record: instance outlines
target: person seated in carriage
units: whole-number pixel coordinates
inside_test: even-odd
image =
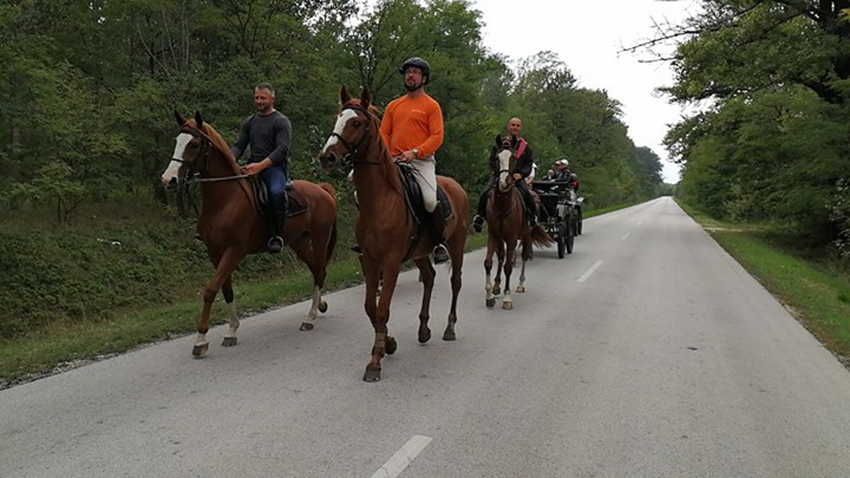
[[[514,117],[509,122],[507,126],[508,137],[510,141],[510,146],[513,151],[517,161],[517,167],[513,177],[517,186],[520,190],[529,215],[529,225],[534,228],[537,224],[537,207],[527,179],[532,173],[534,164],[532,150],[527,141],[520,136],[522,125],[521,119]],[[493,175],[479,198],[477,213],[473,220],[473,228],[478,234],[482,231],[485,220],[487,201],[498,180],[498,167],[495,159],[498,152],[498,147],[493,145],[489,162]]]
[[[548,175],[550,180],[555,181],[571,181],[571,177],[572,173],[568,168],[569,163],[567,159],[559,159],[559,160],[555,162],[555,170],[550,170]]]

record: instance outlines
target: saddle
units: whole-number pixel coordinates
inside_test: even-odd
[[[299,215],[307,211],[308,207],[307,201],[290,180],[286,185],[285,192],[287,203],[287,217],[291,217]],[[271,209],[267,184],[259,178],[255,178],[251,182],[258,209],[258,213],[263,217],[271,217],[274,213]]]
[[[430,224],[429,213],[426,211],[422,197],[421,189],[415,177],[415,172],[412,166],[407,163],[401,162],[397,163],[406,205],[413,216],[418,225],[426,224]],[[453,213],[450,201],[442,188],[438,184],[437,191],[437,198],[442,207],[446,222],[452,217]]]

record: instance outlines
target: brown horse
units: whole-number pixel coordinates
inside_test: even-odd
[[[495,306],[495,295],[499,293],[501,271],[504,266],[505,279],[503,309],[509,310],[513,308],[510,289],[510,278],[515,260],[515,255],[518,241],[522,246],[522,266],[519,285],[515,288],[517,293],[525,292],[525,278],[526,262],[531,259],[533,245],[544,246],[551,244],[552,240],[540,226],[530,228],[523,207],[519,189],[515,186],[513,175],[517,167],[517,161],[514,153],[510,148],[510,141],[508,137],[503,138],[496,135],[496,160],[499,172],[499,179],[487,202],[485,219],[488,225],[488,244],[484,265],[486,277],[485,284],[486,297],[485,302],[488,308]],[[491,280],[494,251],[498,257],[498,265],[495,285]]]
[[[354,180],[359,202],[359,211],[356,222],[356,236],[362,251],[361,261],[366,281],[365,309],[376,333],[370,360],[365,370],[364,381],[380,381],[382,357],[395,352],[398,343],[387,332],[391,301],[402,261],[412,258],[422,274],[423,291],[418,339],[421,344],[427,342],[432,335],[428,326],[430,301],[435,275],[429,256],[435,244],[431,232],[418,237],[417,222],[407,208],[398,169],[381,137],[377,108],[371,105],[372,98],[369,90],[364,87],[359,100],[351,98],[345,86],[340,93],[341,109],[334,128],[318,159],[329,172],[343,163],[351,162],[355,171]],[[469,204],[466,193],[457,182],[448,177],[438,176],[438,183],[450,200],[454,213],[445,226],[446,242],[451,261],[452,301],[443,340],[455,340],[456,307],[461,284],[462,261],[468,226]],[[377,295],[379,279],[384,279],[379,301]]]
[[[209,348],[206,336],[209,326],[210,310],[218,290],[222,290],[227,308],[229,327],[221,346],[236,346],[239,322],[235,307],[231,276],[232,272],[247,254],[265,251],[269,233],[267,220],[260,214],[250,178],[243,174],[222,137],[196,113],[194,120],[187,120],[175,112],[180,131],[177,137],[173,157],[162,177],[162,182],[171,187],[196,173],[200,176],[202,203],[197,228],[200,239],[205,243],[209,257],[217,270],[203,290],[204,303],[192,355],[202,357]],[[308,267],[313,275],[314,285],[311,308],[301,326],[301,330],[311,330],[319,311],[325,312],[328,304],[320,297],[326,276],[326,268],[336,243],[336,211],[335,190],[328,184],[316,184],[305,181],[294,181],[294,188],[304,199],[307,205],[306,211],[290,218],[286,222],[283,236],[285,241]]]

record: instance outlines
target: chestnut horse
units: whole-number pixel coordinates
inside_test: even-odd
[[[513,308],[510,289],[510,277],[513,269],[518,240],[522,246],[522,266],[519,285],[515,288],[517,293],[525,292],[525,278],[526,262],[532,258],[532,245],[547,246],[553,242],[541,226],[530,227],[526,218],[519,189],[515,186],[513,175],[517,167],[517,161],[514,153],[510,148],[510,140],[507,136],[503,138],[496,135],[496,158],[499,174],[498,181],[487,202],[485,219],[488,225],[488,242],[484,265],[486,277],[485,281],[486,305],[489,309],[495,305],[495,296],[498,292],[501,272],[504,266],[505,280],[502,309],[509,310]],[[495,285],[491,280],[494,251],[498,257],[498,264]]]
[[[428,327],[430,299],[436,273],[428,257],[435,244],[430,230],[417,239],[417,222],[407,207],[397,166],[381,136],[378,109],[371,105],[371,92],[364,87],[359,100],[351,98],[344,85],[340,93],[341,109],[332,132],[319,157],[324,168],[330,172],[343,163],[353,163],[354,181],[359,203],[359,210],[356,222],[356,237],[362,251],[361,261],[366,282],[365,309],[375,331],[374,343],[364,376],[366,382],[380,381],[381,360],[385,354],[394,354],[398,343],[387,331],[391,303],[401,263],[412,258],[422,274],[423,292],[418,339],[421,344],[430,340],[431,333]],[[437,181],[451,202],[453,215],[445,225],[446,244],[451,260],[452,301],[443,340],[455,340],[456,307],[461,285],[462,262],[468,227],[469,203],[466,193],[458,183],[451,178],[438,176]],[[380,278],[384,281],[379,299],[377,293]]]
[[[196,357],[204,356],[209,347],[206,336],[209,326],[210,309],[217,294],[221,288],[226,304],[229,326],[221,346],[236,346],[239,323],[234,302],[231,274],[248,253],[265,252],[269,235],[268,222],[260,213],[251,182],[255,180],[244,175],[224,140],[211,125],[204,123],[200,114],[196,112],[194,120],[187,120],[175,112],[180,131],[177,137],[173,157],[162,177],[162,182],[171,187],[195,173],[199,174],[201,186],[202,208],[199,215],[197,229],[200,238],[206,245],[209,257],[217,270],[203,290],[203,307],[192,354]],[[314,283],[311,308],[301,326],[301,330],[311,330],[319,311],[326,312],[327,306],[321,295],[326,275],[326,268],[336,243],[336,208],[335,191],[330,184],[316,184],[305,181],[294,181],[294,187],[307,203],[307,211],[287,219],[283,236],[284,240],[311,271]]]

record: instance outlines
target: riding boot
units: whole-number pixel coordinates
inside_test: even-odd
[[[274,215],[276,219],[273,221],[272,236],[269,240],[267,246],[269,252],[273,254],[278,253],[284,248],[283,233],[287,216],[286,212],[281,213],[277,211]]]
[[[433,251],[435,264],[443,263],[449,260],[447,249],[444,244],[445,240],[444,236],[445,224],[445,216],[444,216],[442,204],[438,203],[432,214],[432,221],[435,243],[436,245]]]
[[[485,221],[486,211],[486,206],[489,195],[490,190],[488,187],[482,194],[479,200],[478,205],[477,215],[473,219],[473,228],[476,233],[481,233],[483,229],[483,225]]]

